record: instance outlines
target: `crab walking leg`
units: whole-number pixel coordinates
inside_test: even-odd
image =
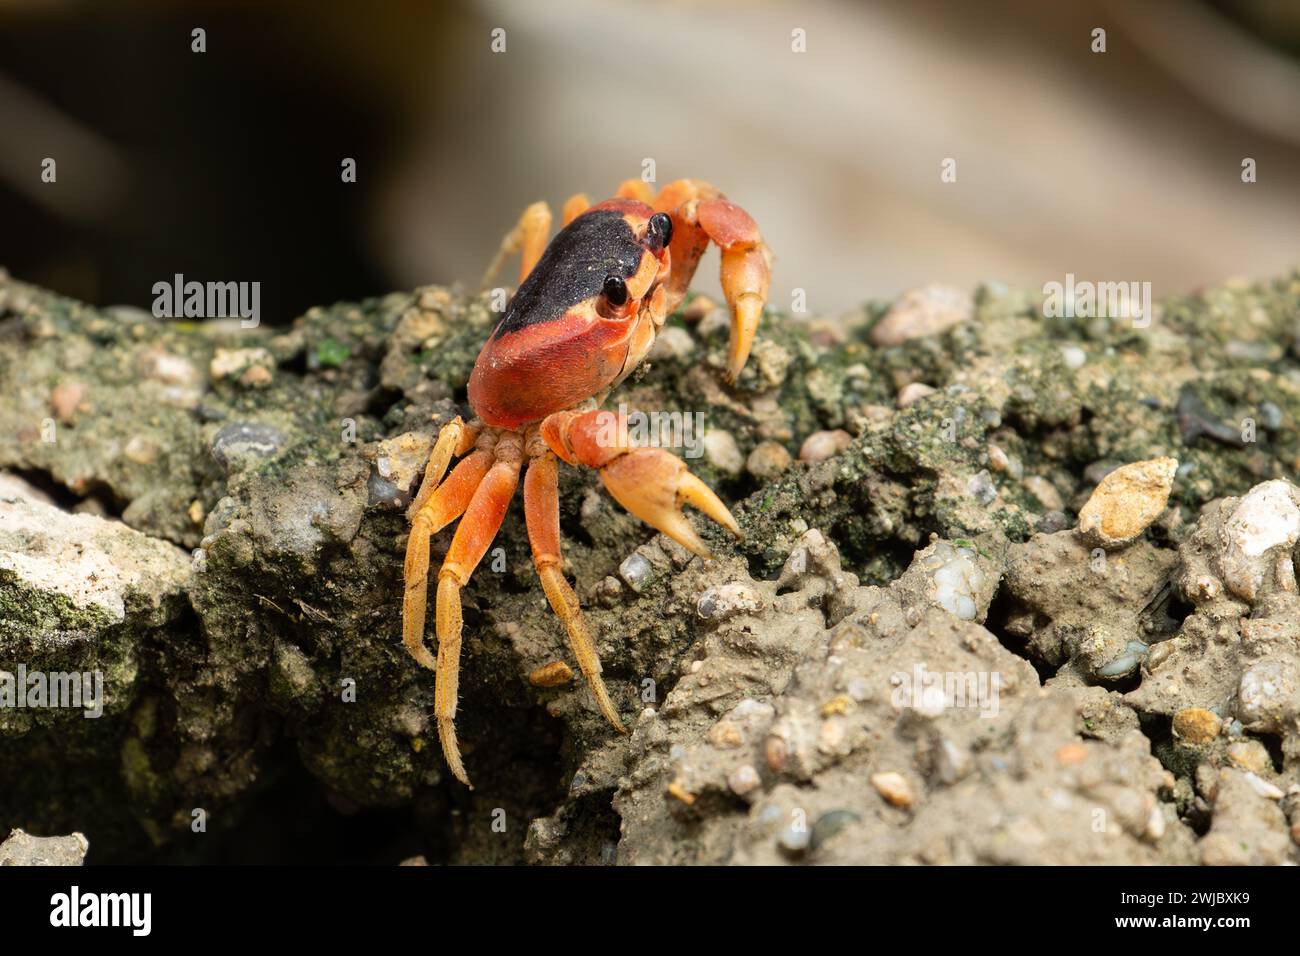
[[[611,410],[592,410],[583,412],[565,411],[548,416],[541,424],[540,432],[547,445],[565,461],[599,469],[604,486],[627,511],[701,557],[712,557],[703,541],[682,511],[682,505],[689,504],[738,537],[742,536],[734,517],[711,489],[690,471],[680,458],[659,448],[632,447],[628,441],[626,419]]]
[[[594,642],[583,617],[578,598],[561,571],[559,509],[557,467],[554,455],[542,444],[530,458],[524,481],[525,516],[534,563],[550,606],[565,625],[573,652],[603,715],[619,733],[626,732],[603,682],[601,664]]]
[[[501,526],[518,482],[523,437],[517,433],[505,432],[499,435],[493,452],[495,461],[476,490],[458,526],[438,577],[435,618],[438,647],[435,692],[435,714],[444,756],[454,776],[466,785],[471,786],[462,762],[454,727],[458,695],[458,677],[463,623],[460,591],[466,584]]]
[[[570,197],[563,205],[561,214],[562,220],[562,226],[567,226],[576,218],[592,206],[589,197],[583,193],[578,193]]]
[[[484,448],[463,459],[412,516],[404,567],[403,642],[410,655],[426,668],[435,669],[436,663],[424,644],[430,538],[465,511],[493,461],[492,450]]]
[[[653,199],[653,193],[648,183],[639,178],[626,179],[620,184],[615,194],[615,198],[634,199],[650,205]]]
[[[711,240],[722,250],[721,285],[732,316],[727,377],[733,383],[746,363],[769,291],[771,255],[753,219],[745,210],[726,199],[716,187],[699,180],[678,180],[665,186],[653,203],[656,210],[669,213],[673,217],[674,231],[670,246],[673,268],[667,281],[670,311],[675,310],[684,297],[700,259]]]
[[[512,230],[504,237],[496,254],[485,272],[480,287],[485,289],[490,286],[507,257],[516,252],[521,252],[520,283],[528,276],[545,250],[548,240],[552,219],[550,208],[543,200],[527,206]]]
[[[408,520],[412,520],[441,482],[452,457],[461,457],[474,445],[482,428],[477,421],[466,427],[459,415],[441,428],[427,463],[419,491],[407,511]]]

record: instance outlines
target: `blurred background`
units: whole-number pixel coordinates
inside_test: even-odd
[[[645,0],[395,0],[377,3],[0,0],[0,264],[15,276],[100,305],[151,306],[153,283],[183,272],[188,279],[261,281],[264,322],[287,322],[311,305],[455,279],[472,285],[524,204],[545,197],[555,209],[573,191],[602,198],[653,159],[659,184],[687,175],[712,180],[755,216],[777,256],[772,302],[788,308],[792,288],[804,288],[811,312],[833,312],[935,280],[963,287],[989,278],[1036,288],[1071,271],[1081,279],[1151,281],[1157,298],[1237,275],[1266,276],[1300,263],[1300,4],[1291,0],[1092,0],[1049,4],[1028,0],[911,0],[905,3]],[[696,285],[716,290],[716,252]],[[1257,161],[1258,183],[1242,184],[1242,158]],[[43,158],[57,159],[57,183],[41,182]],[[357,160],[357,183],[340,181],[343,158]],[[941,183],[940,164],[955,158],[957,182]],[[206,53],[191,52],[193,28],[206,30]],[[1105,29],[1106,53],[1092,53],[1094,28]],[[505,52],[492,51],[495,29],[504,30]],[[791,49],[801,29],[806,52]]]

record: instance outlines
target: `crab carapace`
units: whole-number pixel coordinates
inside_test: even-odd
[[[534,564],[551,607],[565,625],[573,652],[603,714],[620,733],[624,729],[601,677],[601,665],[577,597],[561,571],[557,460],[598,469],[604,486],[626,510],[698,555],[709,556],[705,545],[681,510],[687,503],[738,536],[739,528],[726,506],[678,457],[660,448],[632,446],[620,415],[596,407],[646,356],[666,318],[680,305],[701,257],[711,241],[721,249],[721,283],[731,316],[727,379],[734,382],[746,362],[767,295],[771,256],[752,218],[705,181],[676,180],[654,196],[641,180],[628,180],[612,199],[592,206],[581,194],[564,203],[562,229],[547,243],[552,216],[545,202],[529,206],[505,238],[488,272],[488,283],[507,255],[521,253],[520,284],[479,355],[467,385],[473,420],[453,419],[438,432],[420,488],[407,513],[411,523],[404,570],[403,640],[414,659],[435,671],[435,716],[444,755],[454,775],[469,786],[455,732],[462,625],[460,593],[495,537],[524,470],[524,510]],[[430,537],[457,518],[461,518],[438,574],[435,604],[436,660],[424,644]]]

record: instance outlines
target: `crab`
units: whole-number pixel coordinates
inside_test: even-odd
[[[456,417],[440,429],[409,512],[410,528],[404,567],[403,642],[413,659],[435,671],[435,718],[444,757],[454,777],[470,787],[455,730],[462,631],[461,592],[497,534],[524,470],[524,510],[533,561],[548,602],[566,628],[571,649],[601,713],[619,733],[626,731],[603,681],[601,663],[576,594],[562,572],[557,461],[598,469],[605,488],[628,512],[705,559],[710,553],[681,508],[688,504],[739,538],[737,521],[715,493],[668,450],[629,443],[626,418],[598,406],[644,359],[668,316],[681,304],[700,259],[711,241],[721,249],[721,282],[731,319],[726,379],[733,384],[746,362],[768,293],[771,255],[750,215],[705,181],[685,179],[667,185],[655,196],[640,179],[623,182],[612,199],[593,205],[580,193],[564,203],[562,229],[547,243],[552,215],[544,201],[530,205],[505,237],[484,281],[486,287],[509,255],[521,254],[520,284],[479,355],[467,384],[472,420]],[[435,619],[436,659],[424,642],[431,536],[460,518],[437,577]]]

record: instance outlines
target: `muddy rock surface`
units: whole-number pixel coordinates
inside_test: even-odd
[[[700,304],[671,319],[650,363],[610,398],[632,410],[666,413],[692,468],[734,507],[743,541],[697,522],[716,559],[702,562],[621,512],[586,470],[561,473],[566,569],[582,599],[627,736],[615,734],[599,714],[535,578],[519,500],[467,591],[458,730],[476,790],[467,792],[445,771],[432,721],[433,680],[400,646],[404,513],[439,425],[462,413],[469,370],[495,319],[488,299],[437,286],[313,310],[281,329],[158,320],[136,309],[94,309],[0,276],[0,696],[18,673],[101,672],[103,710],[0,707],[0,824],[44,836],[85,833],[92,862],[144,859],[210,861],[277,845],[294,862],[296,825],[340,859],[494,863],[1300,863],[1300,602],[1293,558],[1300,531],[1300,351],[1300,273],[1265,282],[1234,282],[1162,304],[1148,329],[1120,319],[1045,319],[1036,297],[990,284],[968,293],[931,289],[839,317],[768,316],[741,381],[725,386],[726,317]],[[433,539],[435,563],[451,536]]]

